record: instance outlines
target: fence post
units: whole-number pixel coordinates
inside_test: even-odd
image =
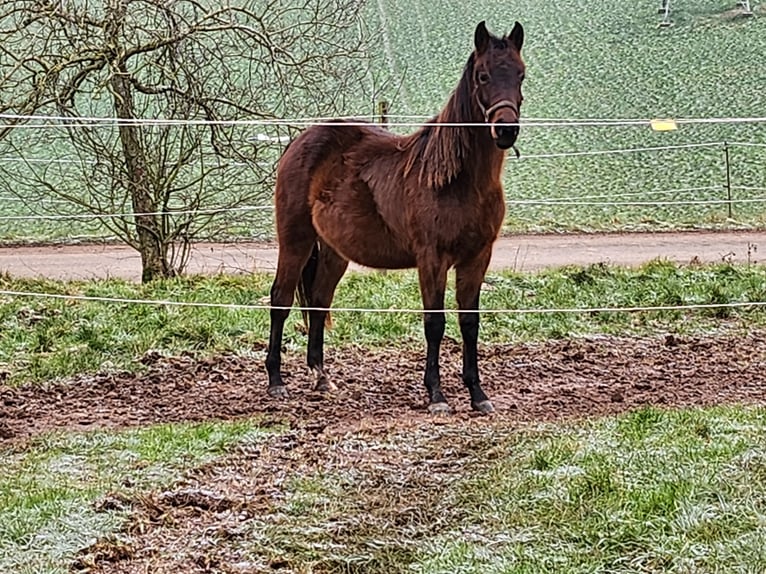
[[[729,149],[728,142],[724,141],[724,154],[725,158],[726,178],[727,199],[728,213],[728,218],[732,220],[732,200],[731,179],[730,162]]]
[[[378,101],[378,121],[382,126],[387,127],[389,122],[388,120],[389,106],[388,102],[384,100]]]

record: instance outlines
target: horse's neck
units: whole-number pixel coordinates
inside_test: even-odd
[[[475,125],[485,123],[478,107],[473,105],[461,107],[450,101],[443,111],[434,120],[435,126],[427,150],[427,162],[431,163],[437,158],[443,169],[436,169],[436,165],[428,165],[429,172],[441,175],[435,183],[440,183],[440,187],[453,181],[462,175],[477,176],[493,176],[503,164],[503,152],[496,147],[490,135],[489,127]]]
[[[450,185],[459,179],[488,180],[499,179],[503,161],[503,153],[494,145],[488,127],[474,125],[485,123],[483,115],[475,99],[470,82],[473,63],[469,60],[463,75],[444,108],[429,124],[408,139],[409,157],[406,164],[405,175],[412,173],[417,175],[419,185],[438,190]]]

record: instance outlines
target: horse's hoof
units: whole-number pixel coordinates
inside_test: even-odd
[[[274,386],[269,386],[267,391],[268,395],[274,398],[281,399],[285,399],[289,398],[289,394],[285,385],[272,385]]]
[[[331,381],[325,378],[318,380],[315,386],[315,391],[326,392],[332,392],[337,391],[337,386]]]
[[[480,413],[485,414],[490,414],[496,411],[493,405],[490,400],[485,400],[477,403],[472,403],[472,408]]]
[[[452,410],[446,402],[438,402],[434,403],[430,403],[428,406],[428,410],[430,414],[435,415],[450,415],[452,412]]]

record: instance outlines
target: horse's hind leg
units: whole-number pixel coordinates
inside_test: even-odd
[[[490,413],[494,411],[494,407],[487,396],[481,388],[478,369],[478,353],[477,348],[479,325],[479,315],[478,311],[480,290],[491,255],[491,247],[481,255],[468,263],[456,266],[456,295],[459,311],[459,324],[463,341],[463,380],[470,393],[472,408],[483,413]]]
[[[300,236],[284,237],[280,234],[280,247],[276,275],[271,290],[270,333],[266,364],[269,379],[268,388],[269,395],[281,398],[287,397],[287,391],[281,376],[281,353],[284,325],[290,311],[296,289],[301,278],[302,271],[311,254],[316,241],[316,237],[313,227],[309,226],[310,233],[301,234]]]
[[[316,389],[322,391],[330,391],[335,389],[335,385],[330,381],[325,372],[323,363],[324,331],[328,313],[325,309],[329,308],[332,302],[337,285],[347,268],[349,262],[325,243],[320,240],[318,244],[316,271],[315,275],[311,280],[312,285],[308,293],[308,303],[310,307],[318,308],[309,311],[309,335],[307,357],[308,366],[316,374]]]

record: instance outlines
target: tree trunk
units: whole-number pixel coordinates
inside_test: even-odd
[[[162,238],[158,222],[157,205],[153,195],[146,166],[146,158],[139,134],[140,127],[130,123],[120,123],[119,131],[128,177],[128,186],[132,201],[139,250],[142,261],[142,281],[147,282],[159,278],[168,277],[174,274],[172,268],[167,261],[167,250]],[[124,0],[111,0],[108,4],[110,23],[106,28],[107,41],[114,51],[113,70],[110,80],[116,117],[130,122],[135,119],[132,88],[127,67],[120,54],[120,33],[125,14]]]

